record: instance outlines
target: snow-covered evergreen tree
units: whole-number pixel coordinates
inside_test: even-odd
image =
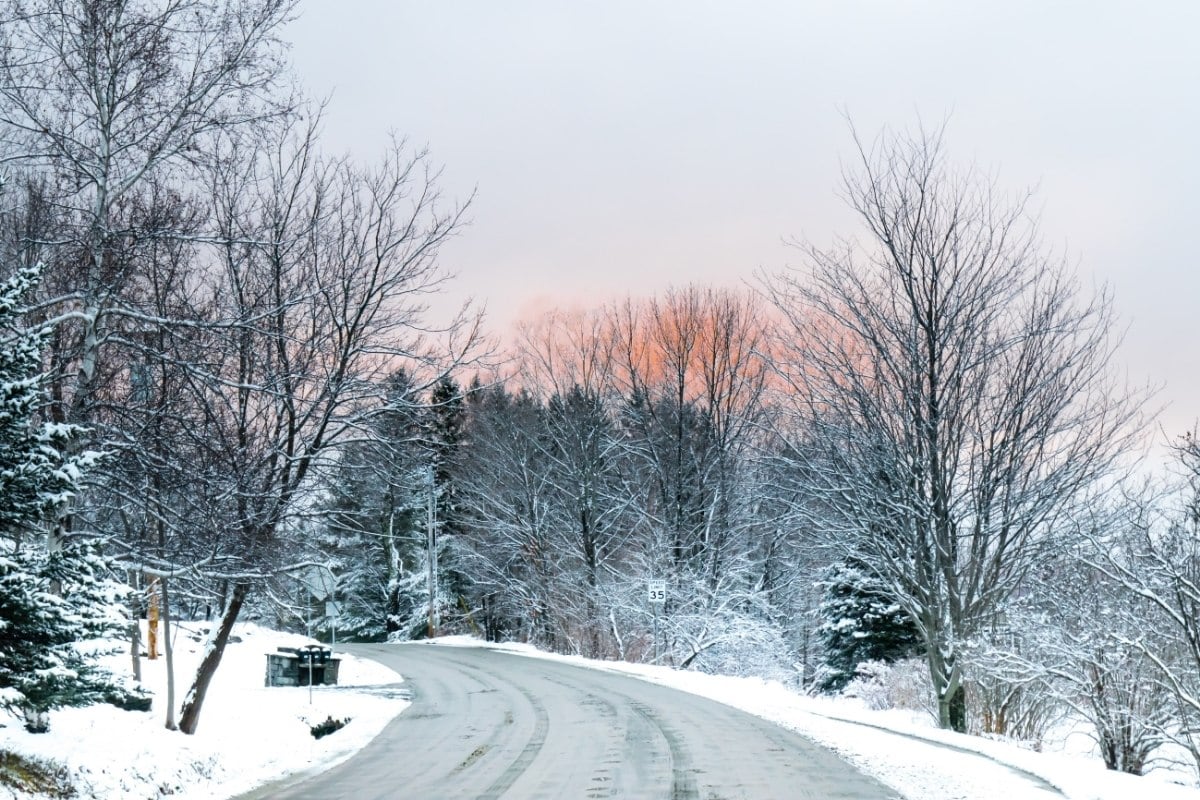
[[[824,677],[820,685],[826,691],[839,691],[854,677],[859,664],[871,661],[891,662],[918,653],[920,645],[918,635],[911,621],[895,602],[887,597],[863,565],[847,561],[831,566],[822,582],[825,596],[819,608],[820,623],[818,636],[824,651]]]
[[[42,400],[40,367],[44,333],[23,330],[18,324],[22,298],[35,286],[41,274],[38,268],[23,268],[0,285],[0,414],[0,541],[5,547],[0,559],[0,707],[23,715],[27,729],[38,733],[48,729],[46,712],[57,707],[103,701],[124,702],[130,695],[115,684],[111,676],[91,665],[77,643],[110,632],[113,584],[102,579],[103,562],[85,546],[71,543],[50,553],[36,540],[42,525],[54,523],[55,511],[70,499],[85,468],[95,454],[65,455],[62,448],[74,431],[71,426],[36,422],[35,417]]]
[[[69,426],[46,423],[38,425],[33,420],[42,399],[40,367],[45,334],[21,330],[17,325],[21,301],[40,279],[40,267],[21,269],[0,286],[0,446],[0,533],[18,541],[72,494],[84,463],[91,455],[65,457],[61,449],[74,430]]]
[[[428,453],[423,440],[421,407],[412,379],[403,369],[390,376],[386,383],[387,403],[373,414],[365,437],[342,448],[338,467],[332,476],[326,502],[321,548],[330,566],[338,574],[339,638],[360,641],[380,641],[390,638],[408,639],[418,637],[426,628],[426,527],[428,500]]]
[[[425,443],[433,473],[438,582],[439,626],[442,633],[460,633],[469,629],[467,599],[471,582],[464,568],[464,532],[459,496],[463,456],[465,415],[463,390],[452,376],[444,375],[430,392],[429,406],[425,414]]]

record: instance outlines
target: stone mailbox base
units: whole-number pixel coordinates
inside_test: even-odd
[[[307,664],[302,665],[300,656],[295,648],[280,647],[277,652],[267,654],[265,682],[266,687],[281,686],[309,686],[309,668]],[[311,669],[312,681],[313,685],[336,685],[338,681],[340,658],[330,655],[324,664],[314,664]]]

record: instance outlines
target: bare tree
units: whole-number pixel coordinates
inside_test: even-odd
[[[430,376],[464,355],[464,349],[440,354],[422,334],[423,299],[446,279],[435,260],[440,246],[460,225],[462,206],[442,207],[427,158],[397,143],[377,167],[366,170],[346,161],[322,159],[316,152],[312,126],[241,151],[234,141],[213,176],[212,194],[220,233],[191,318],[204,321],[178,338],[187,346],[185,405],[196,413],[185,432],[209,469],[196,476],[210,505],[205,518],[217,523],[204,539],[229,586],[219,623],[214,625],[194,683],[184,702],[178,726],[186,733],[194,732],[209,683],[246,598],[271,575],[290,566],[284,539],[310,503],[308,492],[318,474],[332,463],[336,445],[364,434],[363,414],[377,406],[383,379],[403,363]],[[473,347],[474,321],[463,321],[461,346]]]
[[[670,659],[686,665],[717,654],[715,648],[734,646],[743,633],[773,624],[762,596],[770,570],[762,559],[782,552],[759,544],[772,533],[770,523],[763,526],[755,465],[767,375],[764,315],[757,299],[740,293],[690,286],[643,303],[628,302],[609,310],[615,388],[621,397],[620,420],[628,453],[629,494],[637,499],[642,541],[638,551],[642,578],[662,576],[673,586],[664,610],[664,626]]]
[[[749,296],[691,286],[639,305],[630,301],[610,311],[614,385],[625,403],[624,416],[630,445],[645,467],[645,476],[654,493],[644,504],[670,539],[670,570],[694,561],[715,582],[736,525],[733,514],[739,471],[755,448],[755,426],[760,420],[767,368],[758,351],[764,348],[764,322],[756,301]]]
[[[1156,621],[1160,618],[1152,603],[1088,563],[1098,555],[1093,548],[1101,531],[1108,547],[1128,538],[1138,526],[1134,503],[1114,514],[1111,509],[1088,517],[1089,537],[1079,547],[1062,551],[1053,561],[1040,566],[1033,582],[1016,602],[1008,604],[1004,625],[994,630],[976,656],[985,663],[972,678],[972,689],[990,689],[990,718],[982,720],[984,732],[1037,740],[1066,710],[1090,724],[1102,758],[1109,769],[1142,775],[1159,747],[1169,741],[1175,718],[1174,704],[1147,651],[1162,656],[1175,649]]]
[[[1153,675],[1153,689],[1166,693],[1173,708],[1169,725],[1153,719],[1152,733],[1181,745],[1190,755],[1200,775],[1200,441],[1190,432],[1173,445],[1178,473],[1166,491],[1128,503],[1132,508],[1117,525],[1091,526],[1089,565],[1131,598],[1122,603],[1114,631],[1127,659],[1150,662]]]
[[[1043,249],[1023,198],[1007,200],[984,175],[947,166],[940,133],[913,136],[886,135],[869,149],[859,143],[860,165],[845,177],[845,197],[865,226],[866,241],[846,241],[834,249],[807,248],[812,269],[769,277],[766,290],[788,322],[786,339],[780,343],[794,424],[791,455],[807,497],[796,510],[828,547],[871,566],[878,581],[911,617],[924,641],[942,727],[966,729],[963,644],[989,622],[998,604],[1017,589],[1046,548],[1055,547],[1056,525],[1113,467],[1130,440],[1137,404],[1110,379],[1112,311],[1107,295],[1083,296],[1063,266]]]
[[[187,0],[165,3],[154,0],[9,0],[2,9],[5,22],[0,39],[0,125],[9,158],[46,174],[50,203],[65,210],[70,226],[53,232],[59,293],[47,300],[57,321],[71,323],[70,350],[59,355],[61,416],[86,421],[103,368],[102,359],[114,326],[111,320],[127,306],[126,290],[137,273],[139,261],[124,254],[131,231],[126,211],[149,179],[185,181],[191,166],[202,160],[205,140],[216,131],[231,131],[281,116],[293,102],[286,88],[277,34],[294,6],[294,0]],[[150,235],[168,235],[175,231],[157,228]]]
[[[569,621],[555,602],[563,594],[561,585],[576,576],[559,568],[563,556],[559,532],[553,528],[551,500],[553,489],[542,429],[543,406],[527,391],[514,396],[498,385],[473,393],[469,404],[467,436],[470,443],[460,496],[472,546],[470,568],[489,640],[513,636],[554,649],[567,649]]]
[[[562,568],[578,577],[564,581],[573,618],[572,638],[578,651],[593,658],[612,654],[607,642],[614,623],[604,598],[611,593],[610,581],[617,575],[628,548],[631,501],[622,478],[624,447],[614,422],[612,384],[612,341],[604,314],[595,312],[574,314],[554,313],[523,329],[518,348],[518,362],[522,383],[544,406],[537,443],[548,470],[545,499],[554,530],[560,533],[563,557]]]

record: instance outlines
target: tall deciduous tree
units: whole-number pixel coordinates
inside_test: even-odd
[[[559,570],[560,542],[552,520],[550,467],[543,442],[541,404],[528,393],[511,395],[498,385],[472,393],[468,406],[468,434],[470,445],[459,498],[471,539],[470,570],[488,638],[497,640],[513,636],[555,649],[566,649],[563,633],[566,626],[554,601],[559,595],[558,583],[569,578]]]
[[[765,572],[762,558],[772,551],[757,547],[758,538],[771,535],[755,512],[761,497],[754,487],[753,460],[762,413],[766,376],[764,319],[755,297],[691,286],[641,304],[629,302],[612,311],[614,381],[624,398],[621,421],[631,464],[630,489],[639,495],[640,527],[649,540],[642,549],[643,578],[660,574],[673,586],[663,612],[669,657],[685,666],[726,644],[742,647],[745,634],[765,622]]]
[[[199,414],[188,432],[210,466],[211,518],[223,522],[206,537],[231,587],[183,707],[178,726],[189,734],[196,729],[205,693],[246,598],[268,576],[286,567],[284,536],[308,510],[305,492],[335,461],[336,446],[363,433],[363,416],[378,403],[379,388],[398,363],[446,364],[463,352],[437,353],[422,335],[422,299],[445,279],[435,260],[441,244],[458,229],[463,208],[442,206],[426,157],[397,144],[375,168],[319,157],[311,128],[258,142],[250,152],[230,147],[213,183],[220,242],[207,293],[199,295],[194,317],[205,320],[205,332],[189,332],[189,343],[202,336],[206,348],[200,359],[189,361],[188,406]]]
[[[278,32],[293,10],[296,0],[6,0],[0,8],[5,23],[0,30],[0,135],[7,156],[43,176],[40,185],[44,202],[57,211],[53,230],[38,232],[49,268],[47,308],[61,323],[52,355],[55,413],[67,421],[93,423],[97,393],[114,373],[108,360],[117,358],[122,331],[132,323],[147,323],[137,293],[145,284],[144,259],[135,256],[139,241],[182,234],[164,217],[139,213],[156,194],[146,189],[149,183],[185,185],[206,158],[213,136],[233,134],[286,113],[294,101],[286,84]]]
[[[989,621],[998,603],[1012,594],[1055,541],[1056,524],[1112,467],[1128,441],[1136,406],[1110,376],[1112,314],[1108,296],[1081,293],[1060,261],[1046,254],[1023,199],[1008,200],[978,171],[957,171],[947,163],[940,134],[912,136],[886,135],[869,149],[860,145],[860,167],[846,177],[845,196],[865,227],[866,237],[830,250],[808,248],[812,268],[768,279],[768,291],[788,323],[786,376],[802,441],[795,441],[809,498],[798,510],[836,551],[870,564],[883,592],[901,606],[924,640],[942,727],[966,728],[963,643]]]

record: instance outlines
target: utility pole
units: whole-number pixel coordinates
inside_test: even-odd
[[[434,469],[431,464],[427,469],[428,498],[427,521],[428,577],[429,606],[428,611],[428,639],[436,637],[437,622],[436,617],[436,578],[437,560],[435,534],[435,492]]]

